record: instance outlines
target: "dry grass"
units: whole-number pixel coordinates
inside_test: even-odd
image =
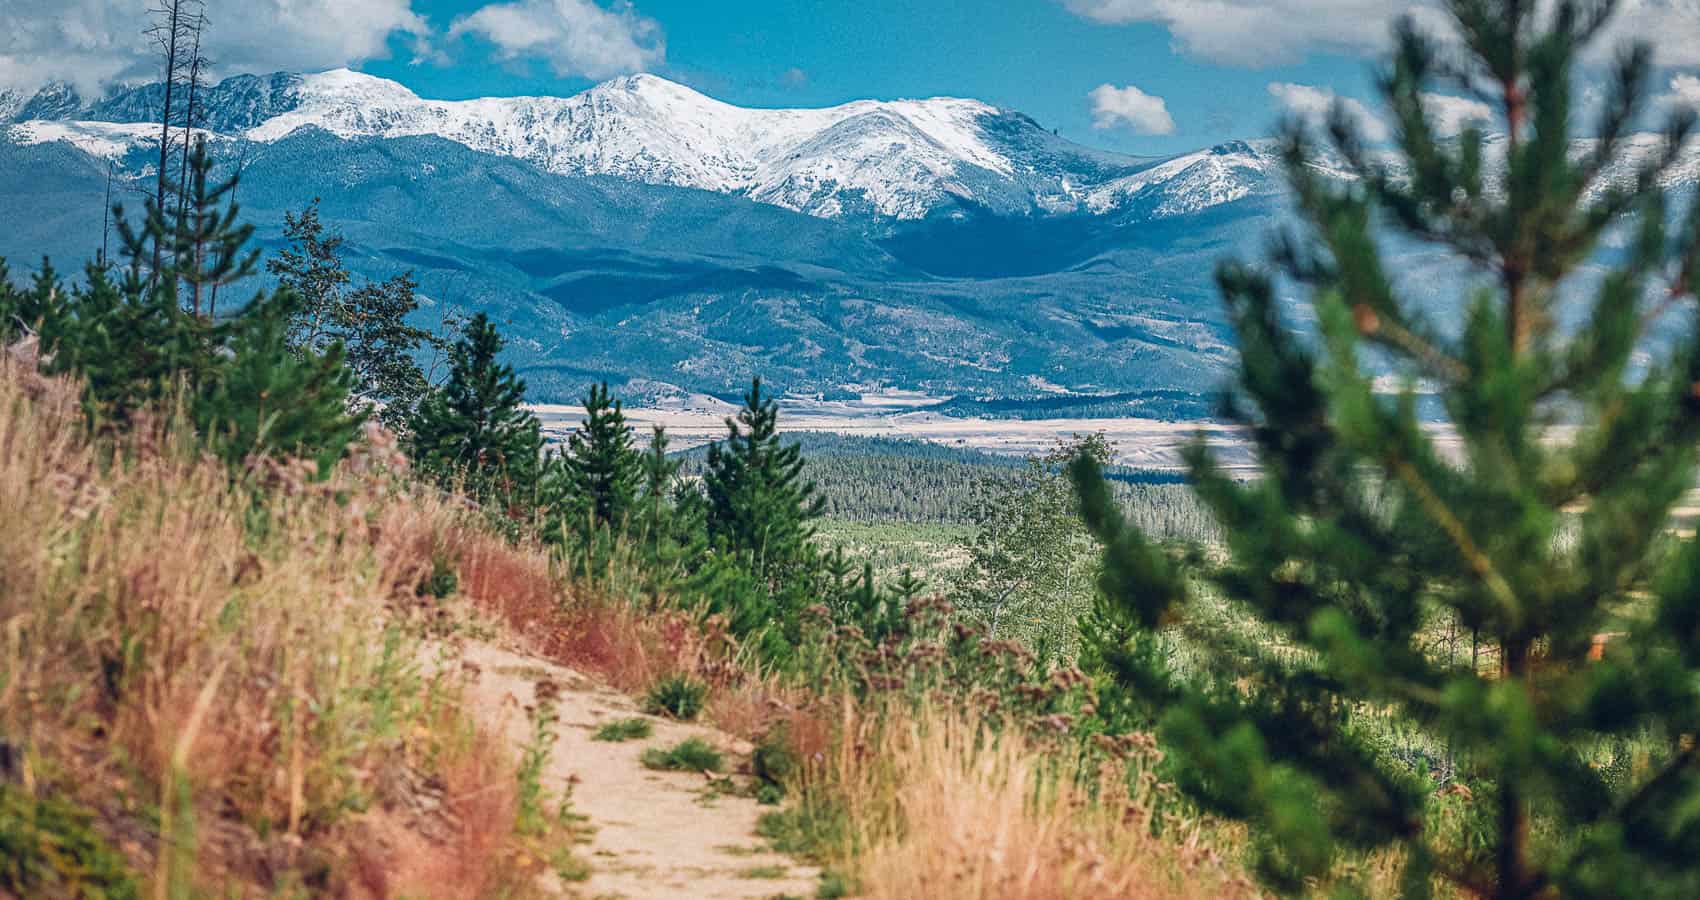
[[[1075,785],[1055,750],[1009,729],[993,743],[965,711],[884,718],[747,667],[720,619],[568,586],[542,547],[509,543],[448,497],[413,488],[381,440],[322,481],[297,464],[256,464],[235,488],[226,467],[196,455],[167,421],[142,426],[115,445],[88,441],[73,392],[53,382],[0,369],[0,713],[0,740],[21,749],[23,787],[79,798],[161,897],[190,891],[472,898],[521,894],[534,856],[512,841],[517,786],[507,752],[478,735],[461,712],[453,667],[425,664],[446,609],[419,591],[446,560],[466,601],[505,624],[543,655],[636,694],[680,674],[710,684],[706,718],[751,741],[777,729],[804,768],[808,790],[829,793],[847,814],[841,847],[829,849],[873,897],[1003,898],[1252,896],[1252,891],[1219,849],[1232,838],[1199,821],[1153,820],[1164,803],[1143,755],[1130,754],[1091,786]]]
[[[430,570],[430,556],[418,553],[419,536],[440,530],[454,512],[440,501],[409,497],[392,472],[394,450],[377,443],[322,482],[301,464],[261,462],[240,476],[196,453],[169,421],[145,423],[115,444],[88,440],[72,391],[16,369],[0,369],[0,633],[0,737],[21,750],[24,787],[77,796],[94,809],[157,894],[244,883],[387,895],[372,860],[385,858],[356,837],[374,828],[446,835],[433,849],[463,875],[436,882],[439,887],[481,883],[498,848],[484,837],[511,800],[512,772],[493,750],[469,743],[450,676],[427,674],[415,587]],[[441,795],[459,800],[431,808],[416,801]],[[453,886],[432,896],[479,896]]]
[[[1231,858],[1234,835],[1203,820],[1163,814],[1176,804],[1150,771],[1157,758],[1151,744],[1133,737],[1120,740],[1120,761],[1106,764],[1092,784],[1082,785],[1067,776],[1073,765],[1013,727],[992,734],[973,716],[957,712],[923,711],[882,725],[845,709],[841,743],[824,773],[842,802],[850,824],[842,853],[868,898],[903,898],[924,895],[935,900],[1051,900],[1055,898],[1227,898],[1260,896]]]

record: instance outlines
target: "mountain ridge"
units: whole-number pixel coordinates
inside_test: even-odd
[[[572,400],[585,385],[606,378],[635,398],[679,391],[732,395],[758,373],[774,386],[825,397],[896,388],[938,398],[1088,398],[1094,415],[1153,415],[1137,398],[1163,396],[1163,409],[1200,408],[1232,367],[1232,336],[1211,276],[1218,259],[1261,254],[1269,230],[1290,221],[1279,150],[1273,141],[1236,141],[1161,159],[1119,156],[1063,141],[1020,113],[969,100],[861,101],[821,110],[743,110],[650,75],[613,80],[572,97],[425,101],[393,82],[337,71],[228,78],[205,93],[206,127],[222,172],[242,166],[241,204],[263,247],[279,247],[284,214],[320,197],[322,219],[345,236],[349,269],[371,279],[413,271],[428,302],[419,324],[449,312],[490,311],[512,338],[510,354],[543,402]],[[0,125],[0,205],[13,213],[0,252],[23,265],[49,255],[62,263],[94,255],[111,200],[135,208],[157,161],[159,86],[141,86],[88,103],[64,90],[0,98],[0,113],[59,116]],[[1465,282],[1421,245],[1390,248],[1390,265],[1412,297],[1442,297]],[[1700,181],[1700,147],[1672,177],[1687,190]],[[1296,293],[1282,299],[1294,322],[1305,328],[1310,311]],[[1329,177],[1351,177],[1326,158],[1316,164]],[[1641,157],[1655,149],[1650,136],[1630,141]]]
[[[1025,114],[964,98],[858,100],[825,108],[775,109],[737,107],[654,75],[622,76],[567,97],[525,96],[448,101],[423,99],[396,82],[344,69],[317,73],[232,76],[207,89],[200,126],[225,137],[268,143],[313,126],[345,138],[436,135],[482,152],[523,159],[559,175],[600,175],[735,194],[826,218],[854,215],[901,221],[957,212],[962,203],[1003,213],[1057,213],[1082,208],[1089,189],[1168,159],[1128,156],[1075,144],[1047,131]],[[10,99],[11,114],[0,119],[26,132],[73,140],[79,130],[64,124],[57,130],[30,124],[39,121],[123,124],[157,121],[163,93],[161,86],[143,84],[87,104],[66,86],[49,86],[28,100]]]

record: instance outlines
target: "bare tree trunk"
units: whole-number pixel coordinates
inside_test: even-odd
[[[109,247],[110,225],[112,209],[111,194],[114,175],[115,161],[109,159],[103,203],[103,223],[102,244],[98,264],[100,268],[104,269],[108,266],[109,254]]]
[[[165,5],[151,10],[157,21],[147,32],[160,44],[164,60],[164,95],[162,107],[160,149],[155,192],[155,210],[163,218],[171,140],[173,94],[179,66],[179,40],[183,0],[165,0]],[[150,283],[157,279],[161,265],[163,248],[160,238],[156,235]]]

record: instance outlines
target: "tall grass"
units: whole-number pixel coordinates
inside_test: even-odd
[[[18,751],[25,789],[77,798],[124,838],[125,850],[159,896],[245,881],[324,891],[374,880],[385,866],[351,837],[386,818],[426,819],[408,804],[423,783],[495,794],[476,808],[451,803],[431,815],[447,822],[437,852],[457,859],[458,878],[435,896],[479,896],[500,878],[492,849],[457,827],[458,817],[501,814],[513,775],[491,748],[471,738],[450,676],[427,672],[417,587],[431,572],[431,557],[417,552],[420,536],[440,531],[455,512],[443,501],[408,496],[391,447],[369,444],[345,467],[320,479],[308,463],[261,461],[238,473],[199,452],[191,431],[166,415],[143,420],[123,435],[91,437],[72,385],[8,366],[0,372],[0,738]]]
[[[801,843],[848,873],[864,896],[875,898],[927,897],[954,900],[1126,897],[1130,898],[1253,897],[1259,894],[1237,864],[1239,833],[1186,811],[1154,771],[1160,756],[1148,735],[1101,739],[1114,748],[1092,774],[1082,778],[1070,753],[1020,727],[991,728],[984,717],[962,708],[925,707],[873,715],[865,708],[844,704],[836,741],[826,758],[813,761],[805,797],[791,816],[814,835]]]

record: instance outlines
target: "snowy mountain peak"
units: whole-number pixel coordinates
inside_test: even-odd
[[[233,77],[207,89],[199,106],[207,129],[216,135],[262,142],[277,142],[305,129],[318,129],[347,140],[440,137],[480,152],[522,159],[552,173],[609,177],[727,193],[823,217],[855,216],[907,220],[985,210],[1003,214],[1110,212],[1134,205],[1157,214],[1178,214],[1258,192],[1270,168],[1268,152],[1241,142],[1162,162],[1085,149],[1044,129],[1027,116],[966,98],[860,100],[826,108],[776,109],[737,107],[656,75],[640,74],[615,78],[568,97],[504,97],[453,101],[426,99],[394,81],[344,68],[315,73]],[[67,140],[102,158],[122,158],[126,140],[144,144],[164,102],[161,85],[127,88],[88,106],[66,89],[46,90],[25,102],[0,98],[0,110],[28,120],[10,129],[14,141]]]

